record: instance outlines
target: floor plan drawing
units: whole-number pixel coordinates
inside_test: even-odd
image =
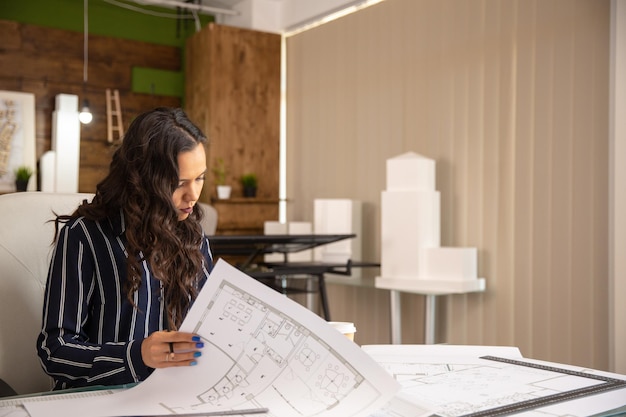
[[[625,390],[596,394],[589,402],[557,402],[545,403],[541,400],[560,395],[569,399],[584,398],[585,391],[597,388],[605,382],[592,374],[553,366],[543,366],[541,362],[524,359],[516,348],[493,347],[439,346],[434,349],[424,346],[404,346],[363,347],[403,386],[401,392],[417,402],[429,407],[442,417],[478,416],[483,415],[505,415],[522,412],[527,416],[555,417],[560,416],[586,416],[611,408],[610,403],[614,402],[613,408],[624,404],[618,400]],[[509,407],[509,412],[495,413],[504,407]],[[505,356],[499,362],[495,356]],[[483,354],[491,352],[493,357]],[[437,349],[438,355],[432,354]]]
[[[198,406],[208,404],[216,407],[235,406],[248,403],[253,398],[255,404],[272,403],[274,411],[278,403],[290,415],[316,415],[325,410],[334,408],[345,398],[359,388],[370,398],[380,395],[359,371],[321,338],[300,323],[242,289],[224,281],[219,288],[192,331],[205,336],[205,343],[211,343],[221,354],[220,362],[230,364],[227,372],[216,382],[197,394]],[[184,411],[168,405],[162,405],[175,412]]]
[[[46,404],[29,403],[25,405],[31,417],[48,416],[56,408],[65,417],[103,417],[119,415],[171,415],[221,411],[267,409],[266,417],[365,417],[386,405],[400,388],[399,383],[357,345],[308,309],[248,276],[220,259],[179,330],[199,334],[204,340],[204,347],[197,366],[156,369],[147,380],[130,389],[114,394],[115,398],[75,399],[71,404],[51,401]]]

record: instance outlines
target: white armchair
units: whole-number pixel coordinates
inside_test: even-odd
[[[19,394],[46,391],[52,388],[51,380],[43,371],[36,353],[36,341],[41,325],[41,319],[45,286],[54,233],[54,222],[55,214],[71,214],[83,199],[92,199],[92,194],[73,194],[30,192],[0,195],[0,377]]]
[[[36,340],[41,327],[41,317],[43,309],[43,299],[52,247],[55,214],[71,214],[84,199],[92,200],[93,194],[74,194],[33,192],[23,192],[0,195],[0,392],[7,391],[7,387],[2,385],[2,381],[19,394],[47,391],[52,388],[52,381],[43,371],[36,350]],[[215,233],[217,222],[217,213],[214,207],[205,204],[200,204],[205,214],[202,226],[208,236]]]

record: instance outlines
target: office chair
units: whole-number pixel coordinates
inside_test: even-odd
[[[206,235],[210,236],[215,234],[216,232],[218,220],[218,214],[216,209],[212,206],[206,203],[198,202],[197,205],[203,210],[204,214],[203,219],[201,223],[204,231]]]

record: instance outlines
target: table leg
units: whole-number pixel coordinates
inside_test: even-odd
[[[325,284],[324,274],[320,274],[316,276],[318,277],[319,292],[321,300],[324,317],[326,321],[331,321],[330,314],[327,297],[327,293],[326,289]]]
[[[392,290],[390,292],[390,299],[391,331],[391,344],[401,344],[401,306],[400,291]]]
[[[306,306],[309,310],[316,311],[314,303],[315,299],[315,294],[317,291],[314,287],[313,279],[311,279],[311,276],[307,276],[306,279]]]
[[[287,276],[283,275],[282,274],[279,278],[280,282],[281,293],[284,295],[287,295]]]
[[[425,312],[425,344],[434,344],[435,342],[436,304],[436,295],[426,295]]]

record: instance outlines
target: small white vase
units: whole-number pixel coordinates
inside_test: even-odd
[[[218,185],[217,187],[217,191],[218,199],[228,199],[230,198],[231,190],[231,186],[229,185]]]

